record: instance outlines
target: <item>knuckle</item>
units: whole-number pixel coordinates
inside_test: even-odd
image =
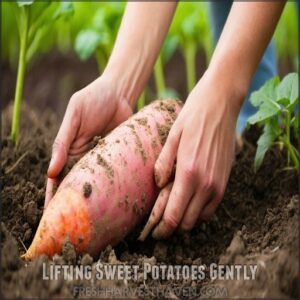
[[[173,215],[166,214],[168,215],[164,216],[164,222],[167,226],[169,228],[174,229],[178,226],[179,222]]]
[[[189,231],[193,228],[194,224],[194,221],[193,223],[190,219],[188,220],[184,220],[181,225],[181,229],[184,231]]]
[[[183,168],[183,176],[188,180],[189,180],[193,179],[196,175],[196,171],[195,164],[192,162],[185,164],[185,166]]]
[[[211,176],[202,176],[202,189],[206,192],[211,192],[216,189],[216,184],[214,180]]]
[[[74,119],[80,114],[81,104],[84,98],[81,91],[79,91],[75,93],[71,96],[68,106],[68,109]],[[88,97],[87,98],[88,100]]]
[[[81,92],[79,91],[75,92],[71,97],[69,102],[70,104],[74,104],[78,102],[79,100],[80,102],[81,96]]]

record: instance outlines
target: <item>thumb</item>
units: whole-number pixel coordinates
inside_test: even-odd
[[[53,144],[52,149],[52,155],[47,173],[49,178],[56,178],[59,174],[63,168],[66,163],[68,158],[68,154],[71,144],[74,139],[79,123],[77,118],[76,118],[68,107],[62,123],[58,133]]]
[[[175,161],[180,140],[181,133],[178,129],[174,127],[175,123],[170,131],[165,144],[163,147],[161,152],[155,164],[154,171],[156,185],[161,188],[165,186],[169,181],[171,174],[173,173]]]
[[[56,139],[53,145],[52,150],[52,155],[47,173],[48,178],[56,178],[59,174],[63,168],[67,160],[67,150],[65,145],[64,142],[60,141],[61,140]]]
[[[59,183],[57,179],[48,178],[47,180],[46,189],[44,205],[44,211],[53,197],[55,193]]]

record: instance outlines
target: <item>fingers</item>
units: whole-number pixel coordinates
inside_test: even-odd
[[[175,177],[175,181],[173,187],[171,191],[170,196],[161,221],[154,230],[151,236],[156,239],[163,239],[169,237],[178,226],[179,225],[184,214],[186,208],[190,200],[193,195],[193,184],[191,184],[191,174],[187,174],[181,170],[177,170]]]
[[[57,139],[56,139],[53,145],[52,150],[52,155],[47,174],[49,178],[53,178],[57,177],[63,168],[67,160],[67,146],[61,141]]]
[[[47,174],[49,178],[53,178],[57,177],[67,161],[68,153],[71,144],[75,136],[78,129],[79,121],[80,116],[75,104],[74,103],[75,101],[71,99],[66,112],[62,123],[58,133],[53,144],[52,151],[52,156],[48,170]]]
[[[183,218],[180,224],[180,229],[184,231],[190,231],[194,226],[197,222],[202,211],[211,195],[210,191],[203,191],[199,190],[194,196],[191,200],[186,210]]]
[[[58,186],[58,181],[59,180],[55,179],[48,178],[47,181],[45,197],[44,209],[44,211],[53,197],[55,193]]]
[[[217,208],[218,204],[219,204],[222,197],[220,194],[216,194],[212,199],[212,200],[207,203],[203,209],[203,210],[200,214],[200,220],[208,221],[212,217],[214,213]]]
[[[171,129],[165,144],[163,147],[161,152],[155,164],[154,172],[155,176],[155,180],[158,187],[162,188],[168,183],[173,171],[173,168],[180,140],[181,132],[175,128],[176,122]]]
[[[138,240],[143,241],[144,241],[149,234],[150,232],[153,228],[161,219],[166,207],[172,187],[173,183],[169,183],[166,187],[161,190],[156,201],[151,213],[149,219],[141,233],[138,239]]]

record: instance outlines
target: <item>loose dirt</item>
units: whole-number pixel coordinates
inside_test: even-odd
[[[142,226],[115,247],[109,247],[99,255],[99,260],[106,264],[116,264],[124,262],[140,265],[144,263],[189,264],[207,265],[215,263],[258,264],[258,275],[255,281],[238,281],[182,280],[171,280],[167,281],[150,279],[144,282],[142,278],[129,282],[100,280],[91,281],[59,280],[42,280],[43,261],[48,265],[65,263],[86,265],[95,264],[92,258],[87,254],[77,258],[72,245],[66,241],[62,256],[56,255],[51,260],[45,257],[41,257],[29,263],[24,263],[19,257],[31,243],[43,210],[46,177],[52,142],[58,128],[54,114],[48,111],[41,113],[23,106],[21,138],[17,146],[13,146],[8,137],[11,111],[7,110],[3,112],[1,167],[1,176],[2,188],[1,259],[2,273],[1,280],[3,297],[41,298],[60,297],[68,298],[78,296],[73,286],[94,287],[153,287],[158,286],[162,289],[170,287],[193,287],[199,291],[202,287],[221,286],[227,287],[228,297],[238,297],[291,298],[299,296],[297,291],[298,269],[298,228],[299,204],[297,174],[289,170],[284,170],[287,155],[275,148],[268,153],[262,167],[256,175],[253,171],[253,160],[255,152],[255,143],[258,136],[256,131],[248,131],[244,136],[244,147],[237,155],[225,195],[213,219],[209,222],[200,222],[190,233],[176,234],[164,241],[154,241],[150,236],[144,243],[136,240]],[[170,295],[175,299],[185,295]],[[153,294],[147,298],[156,298]]]

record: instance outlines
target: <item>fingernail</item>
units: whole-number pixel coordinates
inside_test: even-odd
[[[53,162],[53,157],[52,157],[49,164],[48,171],[52,168]]]
[[[53,158],[51,158],[47,172],[50,172],[52,170],[55,160],[54,161],[54,156],[51,157]]]

